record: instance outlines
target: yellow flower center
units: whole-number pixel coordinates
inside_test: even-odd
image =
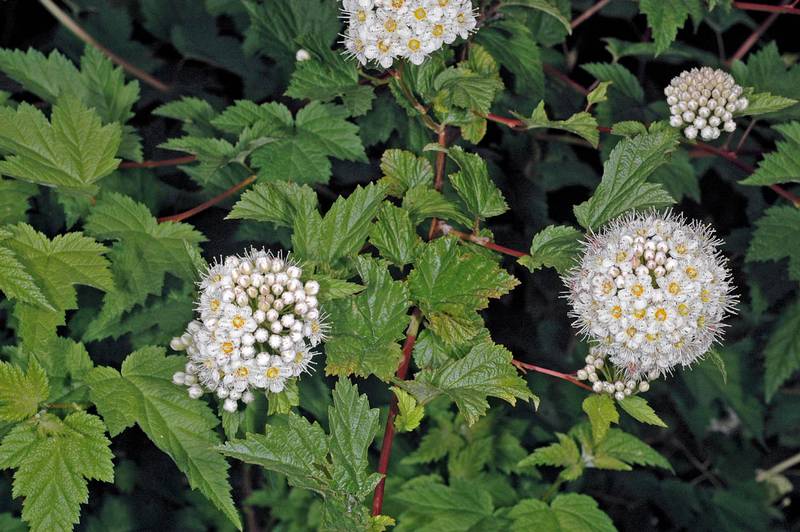
[[[612,308],[611,312],[611,316],[616,319],[617,319],[621,318],[622,314],[622,308],[618,305],[617,305]]]
[[[246,367],[242,366],[236,370],[236,376],[237,376],[241,378],[247,377],[249,374],[249,369]]]
[[[640,309],[642,310],[636,310],[634,313],[634,317],[637,319],[643,319],[646,315],[646,310],[644,309]]]
[[[700,297],[702,302],[709,302],[710,300],[710,293],[707,289],[702,289]]]
[[[231,323],[234,328],[238,329],[242,328],[245,324],[245,319],[241,316],[238,315],[233,318]]]
[[[358,51],[362,51],[364,48],[364,44],[362,40],[358,39],[357,38],[354,42],[354,48]]]
[[[605,295],[609,294],[613,291],[614,287],[614,283],[610,281],[605,281],[602,286],[602,290]]]
[[[419,7],[414,11],[414,15],[416,19],[421,21],[427,18],[427,13],[425,9],[421,7]]]
[[[692,267],[687,267],[685,270],[686,275],[691,279],[695,279],[697,277],[698,273],[696,269]]]
[[[209,306],[212,311],[216,311],[220,308],[221,304],[221,301],[217,299],[212,299],[209,305]]]
[[[223,353],[228,354],[232,353],[234,349],[234,345],[233,343],[228,341],[229,342],[224,342],[221,347]]]
[[[207,369],[210,369],[214,367],[215,363],[212,359],[209,358],[204,361],[203,364]]]
[[[416,51],[420,49],[421,45],[420,41],[412,38],[408,42],[408,48],[413,51]]]
[[[665,321],[667,318],[667,313],[665,309],[661,308],[660,308],[656,310],[655,315],[656,320],[661,321]]]
[[[450,0],[438,0],[438,3],[440,7],[446,7],[449,3]]]
[[[668,287],[669,294],[676,295],[680,292],[680,286],[679,284],[675,282],[671,282]]]
[[[432,30],[432,35],[436,37],[440,37],[443,33],[444,30],[443,25],[439,24],[435,24]]]
[[[271,367],[266,370],[265,375],[268,379],[273,379],[278,377],[280,373],[280,370],[276,367]]]
[[[646,339],[650,342],[652,342],[658,339],[658,334],[653,334],[649,333],[645,335]]]
[[[465,20],[464,14],[463,13],[459,13],[456,18],[457,22],[459,23],[463,23]]]
[[[626,260],[627,256],[627,254],[623,251],[618,251],[615,258],[617,263],[618,262],[622,262]]]
[[[401,8],[404,4],[404,0],[392,0],[391,4],[393,8],[397,9]]]
[[[220,282],[222,279],[222,275],[218,273],[212,279],[213,282]]]
[[[697,320],[697,326],[701,328],[704,327],[706,321],[704,316],[700,316]]]
[[[674,342],[673,347],[677,349],[681,349],[684,345],[684,343],[683,341],[679,341],[675,343]]]
[[[304,355],[305,354],[301,351],[297,351],[295,355],[294,362],[297,364],[301,363],[303,359]]]
[[[636,328],[631,326],[626,331],[627,335],[630,337],[636,336],[635,335],[637,331]]]
[[[314,320],[310,322],[310,327],[312,335],[313,334],[317,334],[321,331],[321,327],[319,322],[316,320]]]
[[[679,314],[679,315],[684,316],[688,315],[689,311],[689,307],[685,304],[682,303],[678,305],[677,310]]]
[[[367,17],[366,12],[363,10],[358,10],[356,14],[357,18],[358,21],[362,23],[366,21]]]
[[[640,284],[636,284],[632,286],[631,290],[632,294],[636,297],[641,297],[644,293],[644,287]]]
[[[687,249],[685,245],[681,244],[678,244],[675,249],[676,249],[677,253],[682,254],[686,253]]]
[[[386,31],[391,33],[395,31],[397,27],[397,22],[393,19],[388,19],[384,24]]]
[[[390,49],[390,47],[385,41],[381,40],[377,44],[378,49],[383,53],[387,53]]]

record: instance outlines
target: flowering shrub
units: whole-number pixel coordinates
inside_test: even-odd
[[[800,6],[723,1],[415,0],[41,1],[0,3],[6,29],[0,54],[0,465],[0,531],[112,530],[449,531],[775,530],[796,528],[800,354],[800,196],[800,75],[793,32]]]

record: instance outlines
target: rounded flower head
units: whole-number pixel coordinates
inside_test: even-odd
[[[736,128],[732,113],[746,109],[749,102],[743,95],[743,89],[735,81],[731,75],[721,70],[708,67],[702,67],[683,72],[672,80],[664,90],[671,113],[670,123],[673,127],[682,128],[685,136],[689,139],[695,139],[699,135],[704,141],[719,138],[721,130],[732,133]]]
[[[315,353],[311,348],[326,340],[329,327],[318,303],[320,286],[317,281],[304,277],[302,268],[289,257],[253,248],[241,256],[229,256],[211,265],[198,284],[200,289],[197,304],[199,319],[190,322],[185,333],[170,342],[171,349],[186,352],[188,360],[185,371],[174,374],[173,382],[187,386],[190,397],[199,398],[204,392],[213,392],[224,401],[223,407],[228,411],[235,411],[240,403],[253,401],[253,390],[265,390],[272,393],[282,392],[287,381],[311,370]]]
[[[477,20],[471,0],[342,0],[342,16],[348,21],[343,38],[346,53],[365,65],[370,61],[388,69],[397,58],[404,58],[416,65],[422,64],[426,57],[446,44],[452,43],[458,35],[465,39],[477,27]]]
[[[698,222],[687,223],[682,216],[652,211],[624,216],[612,222],[597,234],[590,236],[580,263],[564,277],[574,325],[593,343],[592,353],[578,376],[595,384],[600,380],[595,370],[604,366],[603,360],[608,357],[613,366],[613,383],[605,382],[595,386],[595,390],[623,394],[645,379],[653,379],[671,371],[676,365],[687,366],[705,354],[714,342],[719,340],[725,326],[722,321],[734,310],[736,302],[726,261],[717,250],[721,241],[715,237],[712,229]],[[603,388],[608,383],[614,390]],[[621,382],[622,390],[614,387]]]

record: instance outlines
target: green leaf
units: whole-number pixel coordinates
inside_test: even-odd
[[[607,101],[608,97],[607,95],[608,87],[614,82],[610,81],[603,81],[599,82],[595,88],[591,90],[587,96],[587,106],[590,107],[595,104]]]
[[[653,35],[656,46],[656,56],[667,50],[677,35],[678,29],[682,28],[690,14],[694,14],[701,10],[699,0],[675,0],[668,2],[661,2],[657,0],[640,0],[639,8],[647,17],[648,26],[653,30]]]
[[[470,339],[479,333],[484,324],[476,312],[487,307],[490,298],[498,298],[507,293],[518,284],[518,280],[501,268],[489,258],[461,246],[457,239],[444,237],[426,244],[413,270],[408,278],[411,298],[418,303],[428,323],[429,328],[449,344]]]
[[[434,179],[433,169],[429,161],[423,157],[418,157],[407,151],[395,149],[390,149],[385,151],[381,159],[381,169],[384,174],[380,181],[387,187],[387,194],[401,198],[407,191],[418,186],[432,187]]]
[[[583,247],[581,241],[583,234],[574,228],[567,226],[554,226],[550,225],[542,230],[534,236],[530,250],[530,255],[522,257],[517,261],[532,272],[544,267],[553,267],[560,273],[564,273],[575,264],[575,258]]]
[[[500,215],[508,210],[508,206],[501,192],[490,178],[486,163],[479,155],[465,152],[457,145],[448,150],[448,154],[460,167],[461,171],[450,175],[449,178],[453,186],[473,216],[483,219]]]
[[[421,244],[421,240],[417,233],[408,211],[386,202],[379,213],[377,220],[370,229],[370,243],[378,249],[382,257],[386,258],[394,264],[401,267],[414,261],[417,250]]]
[[[42,367],[32,360],[28,367],[27,372],[23,372],[21,368],[10,363],[0,362],[0,421],[21,421],[31,417],[37,413],[39,404],[47,400],[49,393],[48,377]]]
[[[475,40],[483,46],[504,66],[515,75],[515,92],[524,94],[534,97],[544,95],[544,76],[539,47],[533,33],[530,28],[520,21],[505,18],[488,24],[475,35]]]
[[[619,429],[610,429],[604,439],[594,448],[596,467],[598,458],[609,456],[628,464],[660,467],[664,469],[672,470],[670,463],[666,458],[638,438]]]
[[[183,368],[186,360],[182,357],[165,357],[164,348],[148,347],[131,353],[123,362],[121,372],[109,367],[100,367],[93,369],[87,380],[91,390],[91,397],[114,437],[135,422],[159,449],[168,454],[187,477],[192,489],[198,489],[241,530],[241,523],[230,493],[231,489],[228,479],[228,463],[212,448],[220,442],[214,428],[220,422],[204,402],[190,399],[184,390],[174,385],[171,380],[173,374]]]
[[[443,111],[454,106],[477,113],[481,115],[488,113],[496,95],[504,86],[496,75],[488,75],[484,73],[475,71],[465,66],[460,66],[455,68],[449,68],[441,72],[434,80],[433,88],[437,91],[436,102],[436,109]]]
[[[34,532],[47,532],[55,530],[70,530],[79,522],[80,505],[88,502],[89,494],[87,487],[87,480],[113,481],[113,466],[109,440],[105,435],[105,427],[98,417],[82,412],[76,412],[66,417],[63,421],[50,414],[46,414],[36,422],[31,421],[17,425],[7,434],[0,445],[0,468],[18,468],[14,475],[13,497],[24,497],[22,517]]]
[[[800,101],[800,65],[786,62],[782,53],[778,51],[777,42],[770,42],[757,51],[748,55],[746,65],[737,59],[731,65],[731,72],[739,85],[746,87],[753,87],[754,91],[765,92]],[[774,114],[770,118],[782,120],[792,119],[796,120],[800,119],[800,105],[795,105],[784,110],[779,114]]]
[[[800,182],[800,159],[797,155],[800,151],[800,120],[774,126],[774,129],[781,133],[786,140],[776,142],[776,151],[764,155],[764,159],[759,162],[758,167],[754,173],[739,183],[757,186],[788,182]]]
[[[286,414],[290,413],[292,408],[299,406],[300,402],[299,390],[297,385],[298,381],[294,379],[288,381],[283,390],[279,393],[267,392],[267,398],[268,406],[267,415],[271,416],[277,414]]]
[[[0,247],[0,289],[8,299],[14,299],[21,302],[51,308],[46,298],[35,282],[32,276],[26,271],[24,267],[16,258],[15,253],[6,248]]]
[[[792,280],[800,281],[800,247],[797,243],[800,236],[800,209],[788,206],[775,206],[766,210],[763,217],[755,222],[756,227],[746,255],[746,261],[758,261],[780,260],[789,257],[789,275]]]
[[[644,104],[644,92],[637,78],[626,68],[622,65],[617,63],[589,63],[581,66],[581,67],[602,82],[608,81],[612,83],[610,89],[612,92],[616,91],[640,104]]]
[[[666,424],[655,412],[645,399],[639,396],[629,396],[624,399],[617,402],[622,409],[638,421],[649,424],[666,428]]]
[[[434,478],[422,477],[407,482],[392,498],[403,504],[405,510],[402,515],[410,520],[415,517],[415,521],[420,529],[432,531],[442,530],[455,531],[467,531],[483,520],[491,517],[494,510],[491,494],[482,487],[474,483],[452,478],[450,486],[442,484]],[[401,522],[406,521],[401,517]]]
[[[523,468],[533,466],[540,466],[545,465],[565,468],[558,476],[566,480],[575,480],[582,474],[584,465],[582,459],[581,454],[575,442],[570,436],[556,432],[559,442],[547,446],[538,448],[528,456],[519,462],[518,467]]]
[[[27,220],[26,212],[29,208],[29,198],[38,194],[38,187],[30,183],[9,179],[4,179],[0,177],[0,225],[12,224]]]
[[[423,405],[440,395],[444,395],[454,402],[469,425],[474,424],[480,416],[484,415],[489,406],[487,396],[498,397],[514,406],[517,399],[530,400],[535,398],[528,388],[526,381],[519,376],[515,367],[511,364],[512,356],[510,352],[501,346],[486,341],[476,345],[461,359],[451,361],[435,369],[424,369],[418,373],[413,381],[404,381],[398,385],[410,392]]]
[[[365,377],[372,374],[385,381],[390,379],[400,362],[402,355],[400,345],[396,342],[403,338],[405,328],[409,322],[408,309],[410,305],[408,287],[402,282],[393,280],[386,266],[372,259],[360,257],[357,264],[360,274],[367,288],[356,296],[331,302],[329,306],[331,314],[332,328],[331,338],[326,342],[327,363],[326,374],[343,376],[353,374]]]
[[[472,220],[460,210],[458,206],[444,197],[441,193],[431,188],[424,186],[417,186],[407,191],[403,199],[402,206],[408,211],[414,224],[420,223],[425,219],[434,217],[450,221],[459,223],[468,227],[472,225]]]
[[[764,383],[766,400],[770,401],[781,385],[796,371],[800,368],[800,303],[797,303],[782,312],[782,316],[772,333],[764,350],[765,358],[765,372]]]
[[[109,335],[109,327],[113,327],[124,313],[139,305],[144,305],[149,296],[162,294],[166,276],[170,274],[192,283],[196,278],[196,267],[190,250],[197,250],[197,244],[206,239],[189,224],[173,222],[158,223],[147,207],[121,194],[111,193],[103,195],[93,208],[87,220],[86,231],[97,238],[115,241],[110,254],[115,281],[115,289],[106,294],[100,311],[88,326],[84,336],[85,341],[100,339]]]
[[[619,415],[616,409],[613,398],[606,394],[592,394],[585,398],[582,404],[582,409],[588,416],[591,423],[593,437],[596,442],[601,442],[607,434],[611,423],[619,423]]]
[[[676,150],[678,143],[677,133],[671,128],[620,140],[612,151],[604,166],[603,178],[591,199],[573,208],[578,221],[586,229],[595,229],[629,210],[670,205],[675,202],[659,184],[646,183],[646,179],[657,168],[667,162],[672,151]]]
[[[310,218],[301,218],[294,225],[293,241],[296,253],[302,259],[331,264],[347,256],[357,254],[363,246],[368,235],[372,221],[378,212],[386,195],[385,187],[378,183],[372,183],[364,187],[359,186],[347,197],[339,197],[321,220],[317,212],[309,213]]]
[[[0,164],[0,172],[19,179],[69,190],[92,192],[96,189],[95,182],[115,170],[121,160],[114,158],[120,143],[121,129],[117,124],[102,125],[97,114],[73,97],[66,97],[53,107],[51,122],[34,106],[22,102],[16,110],[6,107],[0,107],[0,150],[9,154]]]
[[[243,219],[267,222],[271,222],[280,227],[292,227],[293,221],[298,212],[305,212],[316,210],[318,205],[316,192],[308,186],[282,181],[277,181],[268,183],[259,183],[244,193],[225,219]]]
[[[69,94],[79,97],[83,96],[85,86],[78,70],[72,62],[58,51],[54,49],[48,57],[36,49],[30,48],[26,51],[6,49],[0,49],[0,70],[10,78],[16,81],[27,90],[45,101],[52,103],[56,102],[59,97]]]
[[[571,493],[556,496],[550,505],[540,500],[525,499],[512,508],[508,515],[514,521],[511,530],[515,532],[534,530],[545,532],[615,532],[616,530],[610,518],[598,506],[594,499],[585,495]]]
[[[153,110],[152,114],[167,118],[171,118],[183,122],[183,129],[186,134],[198,137],[211,136],[215,134],[215,129],[211,122],[217,114],[217,113],[208,101],[195,97],[190,97],[184,96],[179,99],[164,104]]]
[[[564,130],[575,134],[587,140],[592,146],[597,147],[599,140],[598,124],[595,118],[589,112],[580,112],[573,115],[566,120],[553,120],[549,119],[544,108],[544,101],[540,101],[530,118],[520,117],[527,129],[548,128]]]
[[[687,196],[699,203],[701,199],[699,182],[697,173],[691,163],[688,152],[684,150],[675,151],[668,163],[657,168],[648,179],[649,182],[661,184],[670,196],[679,201],[685,196]]]
[[[506,0],[501,4],[501,8],[506,7],[521,6],[544,12],[554,18],[563,25],[568,34],[571,34],[572,30],[570,21],[561,11],[558,7],[557,3],[551,0]]]
[[[379,409],[370,409],[366,395],[359,395],[358,388],[346,378],[339,378],[333,392],[333,405],[327,410],[330,428],[330,453],[333,470],[333,485],[335,489],[354,494],[360,499],[370,494],[382,477],[378,473],[368,474],[369,463],[368,450],[379,429]]]
[[[743,111],[739,111],[734,115],[739,116],[756,116],[776,112],[793,106],[798,103],[798,100],[793,99],[771,94],[770,92],[762,92],[756,93],[746,90],[744,94],[747,98],[749,102],[747,108]]]
[[[409,432],[415,430],[419,425],[424,416],[425,410],[423,405],[418,404],[414,397],[396,386],[391,388],[398,400],[398,413],[394,421],[395,428],[400,432]]]

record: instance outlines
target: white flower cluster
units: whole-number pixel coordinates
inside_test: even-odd
[[[736,303],[726,259],[718,251],[720,240],[716,239],[712,229],[698,222],[687,223],[681,215],[652,213],[636,213],[621,217],[607,225],[602,231],[589,237],[582,260],[565,277],[574,324],[595,346],[585,368],[578,375],[592,382],[596,391],[625,392],[631,380],[631,390],[640,381],[659,377],[678,365],[687,366],[705,354],[720,337],[724,328],[723,321],[734,309]],[[596,372],[601,367],[612,388],[601,382]],[[608,356],[614,368],[604,368],[604,356]]]
[[[201,280],[198,307],[199,319],[189,323],[185,335],[171,339],[170,347],[177,351],[186,350],[188,361],[185,371],[176,373],[172,379],[175,384],[187,386],[190,397],[199,398],[205,392],[213,392],[224,401],[224,410],[231,412],[237,411],[239,401],[249,404],[254,398],[253,389],[280,393],[289,379],[298,377],[313,365],[315,353],[312,348],[325,340],[329,328],[318,306],[319,282],[312,280],[302,282],[303,270],[288,257],[253,248],[241,256],[229,256],[211,266]]]
[[[621,375],[619,371],[613,371],[613,376],[604,381],[601,376],[596,372],[603,371],[605,364],[605,354],[602,349],[593,346],[590,349],[590,354],[585,357],[586,366],[577,372],[577,378],[580,380],[588,380],[592,385],[593,392],[602,393],[606,393],[614,396],[618,401],[638,392],[645,392],[649,390],[650,384],[645,380],[638,381],[631,378],[626,378]]]
[[[471,0],[342,0],[342,10],[349,23],[344,35],[344,44],[348,54],[356,58],[363,64],[373,61],[388,69],[396,58],[405,58],[415,65],[421,64],[428,55],[441,48],[443,44],[450,44],[459,36],[466,38],[475,29],[477,22]]]
[[[671,113],[670,123],[673,127],[682,128],[685,136],[689,139],[695,139],[699,135],[705,140],[711,140],[719,137],[722,129],[727,132],[734,132],[737,126],[733,119],[733,112],[745,110],[750,102],[742,96],[743,90],[735,81],[731,75],[721,70],[708,67],[701,67],[682,72],[679,76],[672,79],[670,84],[664,90]]]

